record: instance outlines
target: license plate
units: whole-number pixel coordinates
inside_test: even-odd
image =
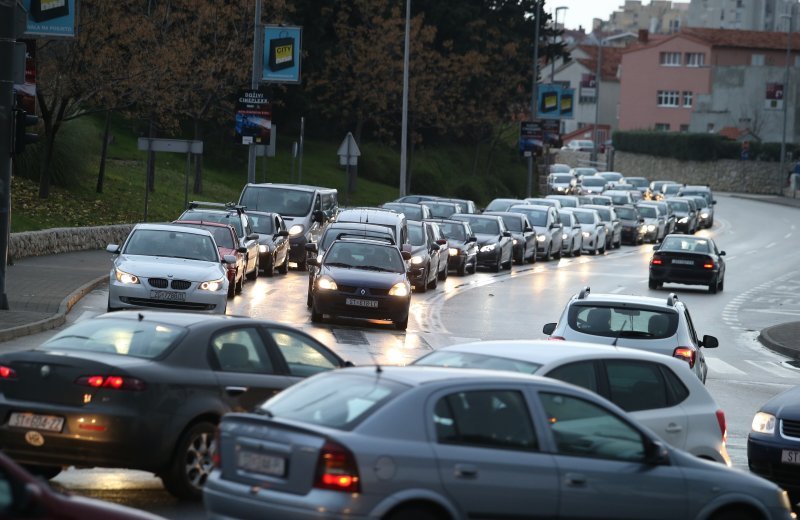
[[[167,291],[159,290],[150,290],[150,298],[153,299],[168,301],[185,301],[185,294],[180,292]]]
[[[796,464],[800,465],[800,451],[792,450],[782,450],[781,463]]]
[[[286,460],[282,457],[253,452],[252,451],[240,450],[237,456],[237,465],[240,469],[251,472],[273,476],[284,477],[286,470]]]
[[[694,261],[692,260],[677,259],[673,259],[672,262],[673,264],[690,265],[694,265]]]
[[[346,303],[347,305],[363,307],[370,308],[378,308],[378,300],[367,300],[361,299],[347,298]]]
[[[64,421],[63,417],[47,415],[41,415],[30,413],[15,413],[10,414],[8,426],[31,429],[58,432],[62,430]]]

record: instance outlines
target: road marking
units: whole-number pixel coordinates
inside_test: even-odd
[[[617,294],[625,290],[627,288],[623,286],[620,286],[610,291],[610,293],[615,294]]]
[[[745,362],[753,366],[773,374],[782,377],[786,377],[791,375],[787,373],[787,369],[773,362],[756,361],[752,360],[746,360]]]
[[[792,233],[787,233],[787,234],[783,236],[785,237],[783,238],[788,239],[792,236]]]
[[[765,246],[766,249],[768,249],[773,247],[777,244],[774,242],[772,242]]]
[[[707,357],[706,362],[710,369],[716,372],[730,374],[743,375],[747,373],[722,360],[718,358]]]
[[[800,310],[793,311],[789,310],[781,310],[759,309],[744,309],[745,311],[752,312],[770,314],[775,314],[795,316],[800,316]]]

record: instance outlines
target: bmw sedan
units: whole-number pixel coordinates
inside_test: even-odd
[[[478,251],[477,238],[473,233],[469,223],[457,220],[443,219],[435,219],[436,223],[448,242],[448,269],[456,271],[458,275],[462,276],[468,273],[474,274],[477,269],[477,255]]]
[[[510,269],[513,262],[513,241],[511,232],[507,229],[502,218],[498,216],[487,215],[455,214],[451,219],[468,222],[477,239],[478,251],[478,266],[488,268],[495,272],[499,272],[503,268]]]
[[[282,324],[241,317],[143,311],[109,313],[70,325],[34,350],[0,354],[0,441],[4,452],[22,464],[31,465],[48,478],[56,475],[63,466],[128,468],[153,472],[160,477],[168,491],[179,498],[199,499],[202,487],[212,466],[212,446],[216,424],[225,412],[250,410],[270,396],[311,374],[347,365],[343,360],[309,335]]]
[[[206,230],[212,233],[220,254],[224,259],[226,255],[232,255],[237,259],[234,264],[227,263],[228,285],[228,297],[233,298],[236,293],[242,292],[245,279],[245,271],[246,265],[245,260],[246,248],[239,246],[239,241],[235,229],[230,225],[214,222],[186,221],[173,221],[172,224],[193,227]]]
[[[654,253],[650,262],[649,289],[658,289],[665,283],[678,283],[692,285],[705,285],[709,287],[709,292],[713,294],[724,289],[725,264],[724,259],[725,251],[720,251],[712,239],[705,237],[696,237],[692,235],[684,235],[675,234],[667,236],[661,244],[654,247]]]

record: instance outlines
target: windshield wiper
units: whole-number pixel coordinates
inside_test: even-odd
[[[377,271],[386,272],[393,272],[393,270],[384,267],[369,265],[365,265],[367,266],[359,266],[360,269]]]
[[[349,264],[338,262],[326,262],[324,265],[328,267],[339,267],[348,268],[352,268],[355,267]]]

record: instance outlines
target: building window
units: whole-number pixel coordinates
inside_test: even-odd
[[[684,91],[683,94],[683,106],[689,108],[693,107],[692,106],[693,100],[693,93],[690,91]]]
[[[715,131],[715,127],[714,123],[708,123],[707,126],[707,132],[712,133]]]
[[[687,124],[683,124],[681,125],[680,126],[680,132],[686,133],[689,132],[689,125]]]
[[[595,99],[596,99],[594,95],[585,95],[581,94],[579,98],[579,104],[595,104]]]
[[[701,67],[705,65],[704,61],[705,55],[704,53],[686,53],[686,60],[685,62],[687,67]]]
[[[657,105],[660,107],[678,107],[680,102],[680,91],[663,91],[659,90],[657,94]]]
[[[761,54],[753,54],[751,57],[751,65],[754,66],[764,66],[765,62],[765,55]]]
[[[656,123],[655,126],[655,130],[658,131],[669,131],[670,129],[670,124],[668,123]]]
[[[681,66],[681,52],[660,52],[660,64],[663,66]]]
[[[737,0],[736,3],[736,7],[740,9],[743,7],[743,0]]]
[[[796,56],[795,55],[794,62],[794,66],[796,67],[800,67],[800,55]]]

